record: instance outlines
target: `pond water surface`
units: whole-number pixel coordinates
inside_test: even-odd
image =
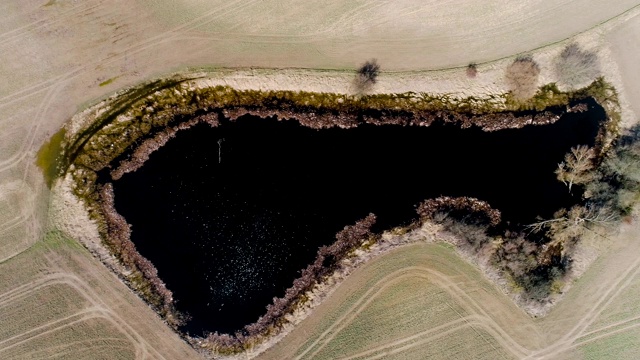
[[[339,230],[372,212],[378,216],[377,231],[416,220],[415,206],[425,199],[441,196],[470,196],[485,200],[503,213],[503,219],[513,224],[530,223],[538,216],[549,217],[558,209],[577,201],[555,177],[554,169],[571,147],[581,144],[593,145],[599,122],[605,115],[601,107],[586,113],[566,115],[555,124],[487,133],[475,128],[461,129],[451,125],[434,125],[430,127],[373,126],[367,125],[352,129],[315,130],[303,127],[294,121],[265,120],[246,116],[215,128],[202,124],[180,132],[162,148],[152,154],[142,168],[114,182],[116,210],[132,225],[132,239],[142,255],[154,263],[177,302],[177,309],[192,316],[183,329],[193,335],[201,335],[208,331],[233,332],[257,320],[274,297],[280,297],[305,266],[312,262],[319,246],[331,244]]]

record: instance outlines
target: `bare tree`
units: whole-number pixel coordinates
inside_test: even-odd
[[[366,62],[358,69],[356,77],[354,83],[357,91],[361,93],[365,92],[371,88],[376,82],[379,74],[380,68],[375,58]]]
[[[526,226],[534,232],[546,230],[551,241],[543,245],[538,255],[538,263],[545,265],[549,265],[555,256],[565,257],[570,252],[573,245],[584,235],[586,231],[590,231],[598,235],[603,236],[597,229],[609,229],[619,220],[619,216],[608,208],[597,208],[590,206],[575,206],[569,210],[563,209],[554,214],[554,218],[549,220],[544,220]]]
[[[535,63],[531,57],[519,57],[506,69],[505,79],[513,95],[516,99],[523,100],[532,97],[536,92],[539,73],[540,73],[540,69],[536,62]]]
[[[477,65],[476,63],[470,63],[467,67],[466,69],[466,73],[467,77],[471,78],[475,78],[476,77],[478,72]]]
[[[553,219],[544,220],[528,225],[527,228],[534,232],[538,232],[546,229],[549,237],[553,239],[551,243],[565,243],[566,241],[575,239],[581,236],[587,230],[591,230],[593,226],[602,227],[610,227],[619,220],[619,216],[611,210],[607,208],[597,208],[593,206],[575,206],[569,210],[563,209],[555,213]]]
[[[571,152],[566,154],[564,161],[558,165],[558,167],[555,172],[559,181],[561,181],[568,186],[570,192],[572,187],[575,184],[585,184],[594,178],[594,172],[593,174],[594,165],[593,160],[595,156],[593,149],[584,145],[580,145],[571,149]]]
[[[583,50],[577,43],[571,43],[562,51],[556,62],[555,70],[559,80],[572,88],[583,86],[596,79],[600,74],[600,68],[598,58],[596,52]]]

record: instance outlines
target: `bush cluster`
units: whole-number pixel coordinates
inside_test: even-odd
[[[600,70],[598,58],[595,52],[583,50],[577,43],[571,43],[562,51],[556,62],[555,68],[556,74],[560,82],[567,85],[571,88],[575,88],[586,85],[600,76]]]
[[[539,74],[540,74],[540,69],[537,63],[530,57],[518,57],[514,62],[507,67],[505,78],[510,91],[514,97],[519,100],[525,100],[531,98],[536,93]]]

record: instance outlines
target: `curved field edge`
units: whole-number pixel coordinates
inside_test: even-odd
[[[601,248],[601,255],[561,302],[544,318],[532,318],[518,307],[475,266],[464,260],[452,246],[441,242],[439,237],[424,233],[412,242],[369,260],[351,273],[302,321],[285,337],[261,354],[249,352],[249,356],[261,359],[325,359],[432,358],[437,359],[460,358],[522,358],[526,359],[559,358],[608,358],[633,359],[638,350],[633,346],[640,316],[637,306],[620,309],[617,302],[633,303],[640,277],[640,261],[635,254],[640,244],[637,240],[638,223],[623,227],[620,234],[606,244],[589,244]],[[409,326],[417,331],[392,329],[384,341],[379,340],[377,325],[382,325],[387,318],[397,318],[401,322],[411,315],[403,312],[419,309],[421,303],[424,307],[439,306],[443,313],[449,313],[448,319],[437,316]],[[417,290],[406,280],[421,279],[438,288],[424,297],[412,296]],[[448,294],[451,303],[445,307],[436,301],[433,305],[429,299],[439,292]],[[405,301],[384,296],[385,289],[403,284],[408,285],[396,294]],[[363,328],[363,319],[367,319],[372,326]],[[470,349],[459,344],[477,344]],[[463,308],[453,315],[450,309]],[[613,311],[618,315],[614,318],[608,316]],[[362,331],[349,331],[358,326]],[[461,329],[474,330],[460,333]]]
[[[450,358],[456,354],[446,351],[446,345],[470,342],[487,348],[483,358],[518,358],[526,356],[529,352],[528,347],[538,347],[542,341],[538,331],[529,324],[532,319],[511,302],[473,266],[461,258],[452,247],[444,243],[431,243],[427,237],[415,243],[402,246],[369,261],[351,273],[330,296],[314,309],[314,313],[296,327],[290,334],[261,355],[259,359],[334,359],[383,358],[392,354],[403,354],[408,351],[421,353],[423,357],[433,348],[440,348],[441,352],[430,355],[436,358]],[[402,323],[411,320],[415,311],[427,311],[433,307],[439,310],[437,316],[407,324],[407,328],[392,328],[388,333],[381,326],[390,318]],[[479,343],[458,333],[463,330],[481,329],[486,335],[481,338]],[[412,284],[418,281],[423,282],[430,291],[424,294]],[[386,338],[380,342],[380,334],[385,332]],[[384,296],[389,291],[393,291],[393,296]],[[522,344],[518,343],[522,339],[528,339]]]
[[[235,118],[247,113],[284,118],[295,118],[302,113],[308,116],[305,125],[318,128],[335,126],[350,127],[362,122],[384,123],[386,119],[402,116],[425,117],[446,113],[461,114],[472,120],[458,121],[463,126],[479,125],[490,131],[506,127],[522,127],[527,121],[520,119],[513,120],[513,113],[548,112],[539,120],[542,124],[558,117],[550,109],[570,111],[569,103],[592,97],[607,110],[608,118],[603,136],[608,141],[618,132],[619,117],[616,90],[601,78],[585,88],[570,92],[560,92],[553,83],[541,87],[532,99],[517,102],[510,93],[479,98],[456,98],[445,95],[437,96],[421,93],[387,94],[356,96],[341,94],[283,91],[236,90],[226,86],[198,87],[198,76],[178,75],[170,78],[158,80],[125,90],[78,115],[40,151],[38,163],[49,176],[48,182],[54,185],[56,178],[69,176],[72,180],[73,193],[84,201],[93,220],[97,222],[104,243],[126,267],[119,275],[172,325],[176,326],[181,321],[171,305],[171,294],[157,276],[154,266],[134,251],[139,258],[135,261],[128,261],[122,253],[118,253],[107,235],[110,224],[100,204],[104,202],[104,191],[99,191],[96,172],[103,169],[135,144],[156,134],[162,129],[174,127],[195,116],[229,116]],[[225,349],[217,347],[216,352],[241,351],[263,340],[247,342],[241,348]],[[286,324],[285,316],[304,304],[306,300],[303,295],[281,319]],[[507,121],[486,122],[485,116],[506,117]],[[282,324],[266,332],[267,338],[277,335]],[[121,218],[120,232],[127,230],[126,222]],[[350,115],[335,121],[339,114]],[[429,125],[429,119],[416,124]],[[366,113],[374,113],[369,122]],[[51,155],[60,149],[60,156]]]

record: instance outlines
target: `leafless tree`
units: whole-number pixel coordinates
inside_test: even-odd
[[[538,262],[544,265],[550,263],[554,255],[566,256],[572,246],[584,235],[586,231],[590,231],[602,236],[602,232],[596,229],[609,230],[613,225],[619,221],[619,216],[613,211],[608,208],[589,206],[575,206],[569,210],[563,209],[555,213],[553,219],[543,220],[526,226],[533,232],[537,232],[546,230],[547,236],[552,240],[543,246],[541,251],[538,255]]]
[[[477,68],[477,64],[473,63],[471,63],[467,66],[466,73],[467,77],[471,78],[475,78],[476,77],[478,72]]]
[[[584,145],[580,145],[571,149],[570,153],[567,153],[563,162],[559,164],[555,172],[558,179],[568,186],[570,192],[572,187],[575,184],[584,184],[590,181],[595,177],[593,172],[594,166],[593,160],[595,156],[593,149]]]
[[[354,81],[355,88],[359,93],[363,93],[367,91],[376,83],[378,75],[379,75],[380,67],[375,58],[366,62],[358,69],[356,77]]]
[[[523,100],[532,97],[536,92],[539,73],[540,73],[540,69],[536,62],[535,63],[531,57],[519,57],[506,69],[505,79],[513,95],[516,99]]]
[[[555,213],[553,219],[546,220],[542,220],[526,226],[533,232],[538,232],[546,229],[549,235],[554,241],[563,242],[570,239],[574,239],[580,236],[592,226],[609,227],[620,219],[614,212],[607,208],[598,208],[591,206],[575,206],[569,210],[563,209]]]
[[[562,51],[556,62],[556,72],[559,80],[563,83],[573,88],[586,85],[600,76],[600,68],[598,58],[595,52],[583,50],[577,43],[571,43]]]

